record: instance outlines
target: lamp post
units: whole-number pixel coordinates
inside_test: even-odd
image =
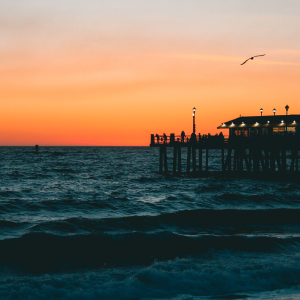
[[[286,115],[288,115],[288,111],[289,107],[287,104],[285,107],[286,111]]]
[[[274,116],[275,116],[276,111],[275,107],[273,110]]]
[[[195,128],[196,130],[195,125],[195,115],[196,109],[194,106],[193,111],[193,134],[195,134]]]
[[[262,117],[263,110],[262,107],[260,110],[261,114]]]

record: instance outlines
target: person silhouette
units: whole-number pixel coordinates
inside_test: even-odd
[[[155,136],[157,140],[157,143],[159,143],[159,138],[160,138],[158,134],[155,135]]]
[[[164,139],[165,144],[167,141],[167,136],[165,133],[163,135]]]
[[[181,133],[181,142],[184,142],[185,134],[185,133],[183,130]]]

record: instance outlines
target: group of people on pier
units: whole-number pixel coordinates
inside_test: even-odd
[[[159,145],[160,142],[167,143],[169,139],[170,142],[171,136],[167,136],[164,132],[163,135],[159,135],[157,134],[155,135],[156,139],[156,141]],[[180,137],[177,137],[176,141],[179,142],[183,143],[188,142],[191,140],[192,136],[187,136],[184,131],[182,131]],[[209,134],[200,136],[202,135],[200,133],[196,136],[195,134],[195,140],[199,140],[203,138],[218,137],[224,139],[224,136],[222,132],[219,134],[214,135],[216,136],[212,136]]]

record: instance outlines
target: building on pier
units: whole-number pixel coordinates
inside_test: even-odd
[[[300,133],[300,115],[273,115],[269,116],[258,116],[240,117],[226,122],[217,127],[219,129],[229,129],[229,136],[240,136],[249,137],[259,135],[279,135]]]

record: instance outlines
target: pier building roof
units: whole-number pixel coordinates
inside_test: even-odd
[[[300,115],[270,115],[268,116],[258,116],[240,117],[223,123],[219,126],[216,128],[221,129],[223,129],[228,128],[226,129],[235,128],[248,128],[255,127],[253,128],[265,127],[269,128],[274,127],[300,127]]]

